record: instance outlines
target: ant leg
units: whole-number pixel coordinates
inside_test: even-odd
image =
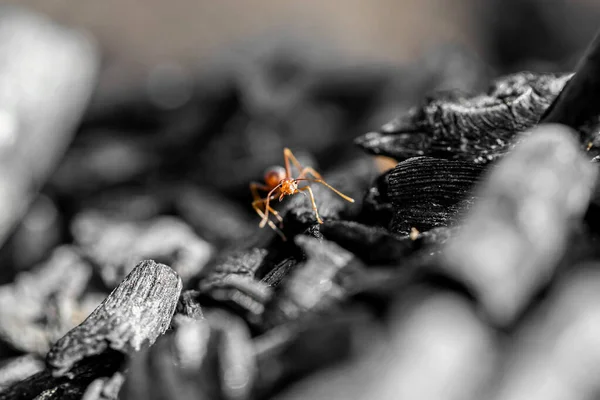
[[[273,199],[277,196],[272,194],[277,191],[281,186],[281,183],[278,185],[269,192],[266,198],[265,205],[265,215],[259,225],[260,228],[264,227],[268,220],[268,218],[269,210],[272,209],[269,204],[271,199],[272,200]]]
[[[307,174],[311,174],[314,178],[323,180],[323,177],[315,170],[311,167],[305,167],[301,172],[299,176],[298,175],[298,179],[304,178],[306,175]]]
[[[264,203],[265,199],[260,199],[258,200],[253,202],[252,205],[255,210],[261,218],[265,218],[265,215],[262,210],[259,209],[258,206],[259,203],[262,202]],[[269,220],[267,220],[268,225],[277,233],[279,234],[283,241],[287,241],[285,236],[281,230],[277,228],[273,222]]]
[[[303,169],[302,165],[300,164],[293,154],[289,148],[284,148],[284,155],[285,163],[287,178],[292,178],[292,176],[290,166],[290,160],[298,170],[298,172],[302,171]]]
[[[303,178],[298,180],[305,180],[311,182],[320,183],[327,187],[346,200],[353,203],[355,202],[354,199],[350,198],[350,197],[345,195],[325,182],[323,179],[310,179]]]
[[[250,189],[252,193],[253,199],[254,201],[262,199],[261,198],[260,194],[259,196],[258,190],[262,190],[266,192],[267,192],[271,189],[269,187],[263,184],[256,182],[251,182],[250,185]]]
[[[309,185],[300,189],[298,190],[302,191],[307,190],[311,201],[313,210],[315,213],[317,220],[318,223],[321,224],[323,223],[318,213],[317,207],[315,201],[313,193]]]

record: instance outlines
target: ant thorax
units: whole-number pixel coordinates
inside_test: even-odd
[[[291,195],[297,192],[298,190],[298,181],[294,179],[288,178],[284,179],[280,182],[281,188],[280,186],[280,191],[282,195]]]

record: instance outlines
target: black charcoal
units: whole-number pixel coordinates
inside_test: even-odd
[[[72,330],[55,344],[48,353],[46,361],[54,376],[72,375],[71,369],[75,363],[90,356],[101,354],[109,348],[128,354],[151,344],[169,327],[182,287],[181,278],[168,266],[149,261],[144,261],[137,265],[125,279],[83,323]]]
[[[473,162],[483,164],[493,160],[504,154],[512,142],[515,134],[526,130],[537,124],[542,114],[558,95],[573,74],[537,74],[522,72],[496,79],[486,93],[471,97],[466,97],[460,93],[445,93],[425,99],[423,105],[413,108],[406,114],[383,126],[379,131],[366,134],[357,139],[357,143],[364,149],[373,154],[383,155],[402,160],[417,156],[426,156]]]
[[[443,269],[472,287],[489,317],[497,324],[510,324],[540,288],[548,282],[565,251],[573,227],[580,223],[587,208],[596,180],[596,169],[580,152],[574,131],[558,125],[545,125],[532,130],[514,150],[493,169],[478,189],[479,200],[465,220],[460,234],[450,240],[444,250]]]
[[[363,264],[351,253],[332,242],[322,241],[305,236],[297,236],[295,240],[296,244],[301,247],[307,256],[307,261],[303,264],[298,265],[284,283],[277,296],[270,301],[265,312],[265,325],[272,327],[290,321],[297,320],[310,315],[330,314],[348,298],[350,292],[358,287],[361,278],[364,274]]]
[[[81,314],[85,307],[78,302],[78,298],[82,295],[91,276],[92,272],[91,268],[79,255],[73,247],[65,246],[56,249],[47,261],[30,271],[19,274],[14,283],[0,287],[0,339],[18,350],[29,352],[42,356],[48,351],[53,342],[61,337],[74,326],[81,322]]]
[[[97,267],[102,278],[109,287],[113,287],[123,279],[137,263],[145,259],[153,259],[170,265],[181,277],[185,282],[200,273],[212,255],[213,247],[198,237],[189,226],[182,221],[174,217],[163,216],[146,221],[133,221],[111,218],[104,214],[97,212],[89,211],[78,215],[72,224],[72,232],[76,242],[82,249],[83,254]]]
[[[444,227],[453,223],[460,215],[468,210],[475,200],[471,192],[484,169],[481,165],[458,161],[452,161],[427,157],[415,157],[399,163],[387,176],[387,185],[388,191],[386,197],[392,202],[394,215],[390,225],[391,232],[407,234],[415,227],[420,233],[438,227]]]
[[[201,294],[234,307],[250,317],[257,318],[263,314],[265,304],[272,295],[272,291],[269,286],[258,279],[257,275],[268,252],[266,249],[252,248],[253,249],[235,251],[222,257],[216,264],[210,274],[200,282],[199,289]]]

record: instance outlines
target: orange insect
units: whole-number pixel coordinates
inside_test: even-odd
[[[292,153],[290,149],[286,148],[283,151],[285,163],[285,168],[278,166],[271,167],[265,173],[264,178],[265,184],[254,182],[250,183],[250,187],[254,200],[251,205],[262,219],[259,225],[262,229],[267,224],[281,236],[285,241],[286,239],[283,234],[269,218],[269,213],[275,216],[279,222],[280,228],[283,226],[283,219],[276,210],[274,210],[270,204],[271,200],[278,198],[280,202],[285,196],[308,192],[316,218],[319,224],[324,223],[319,215],[312,190],[310,186],[299,187],[299,182],[309,182],[320,183],[327,187],[346,200],[353,203],[355,200],[343,194],[325,182],[320,174],[311,167],[303,167],[297,160]],[[290,160],[299,172],[298,177],[293,177],[291,171]],[[259,190],[268,192],[267,196],[263,198],[259,195]],[[264,211],[259,207],[264,205]],[[306,177],[309,175],[313,177]]]

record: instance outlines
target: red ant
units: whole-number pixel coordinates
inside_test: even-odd
[[[280,202],[286,195],[293,195],[302,192],[308,192],[318,224],[322,224],[323,222],[319,215],[312,190],[310,186],[298,187],[299,181],[319,183],[324,185],[346,200],[353,203],[355,200],[343,194],[325,182],[320,174],[311,167],[303,167],[297,160],[289,149],[285,147],[284,152],[285,168],[278,166],[274,166],[266,170],[264,177],[265,184],[254,182],[250,183],[250,187],[254,199],[252,206],[262,219],[259,225],[262,229],[267,224],[281,236],[283,240],[287,240],[283,234],[269,218],[269,212],[275,216],[279,221],[280,229],[283,225],[283,219],[276,210],[271,207],[270,202],[278,197]],[[300,173],[296,178],[292,177],[290,165],[290,160]],[[260,190],[268,192],[266,198],[261,198],[258,192]],[[259,205],[264,205],[264,213],[259,206]],[[313,178],[306,178],[309,174]]]

